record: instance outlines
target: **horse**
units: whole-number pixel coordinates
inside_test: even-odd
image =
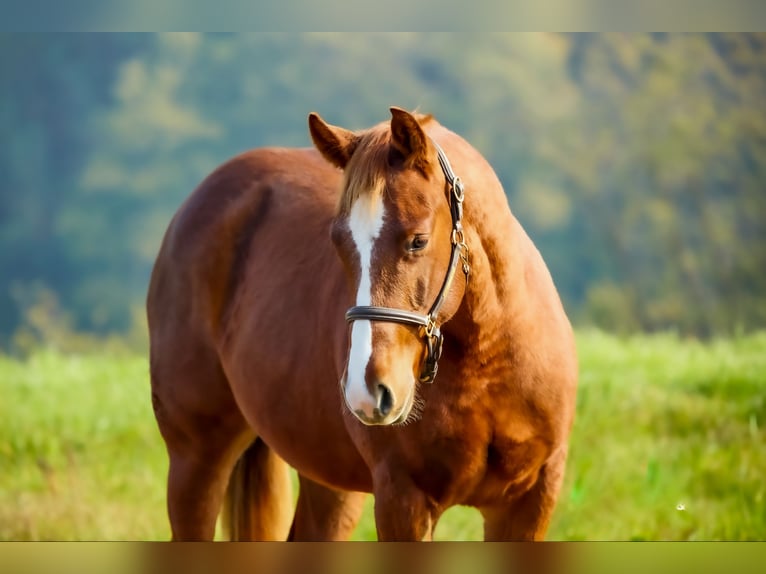
[[[484,540],[543,540],[561,488],[575,406],[578,369],[573,331],[543,257],[510,210],[503,188],[491,166],[473,146],[429,115],[392,107],[390,120],[356,131],[332,125],[312,111],[307,120],[313,148],[255,148],[231,159],[213,171],[182,204],[170,222],[153,267],[147,296],[152,406],[168,454],[167,507],[173,540],[212,540],[219,522],[234,540],[345,540],[360,520],[364,498],[372,492],[377,539],[383,541],[430,541],[441,514],[455,504],[477,508],[484,518]],[[297,472],[299,491],[294,501],[290,468]]]

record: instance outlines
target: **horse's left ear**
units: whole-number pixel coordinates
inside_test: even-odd
[[[406,164],[418,166],[427,164],[428,150],[428,139],[420,124],[414,115],[403,109],[396,107],[391,107],[390,111],[392,115],[391,122],[392,144],[396,150],[400,152],[404,158]]]
[[[357,146],[359,138],[355,132],[326,123],[317,113],[311,112],[308,118],[309,129],[311,137],[315,146],[325,159],[337,167],[344,169]]]

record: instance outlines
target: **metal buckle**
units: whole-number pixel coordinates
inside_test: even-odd
[[[452,244],[458,246],[462,248],[467,248],[465,241],[464,232],[462,226],[456,225],[453,229],[451,235],[451,240]]]
[[[462,203],[464,199],[464,186],[459,176],[455,176],[451,184],[453,192],[453,196],[458,203]]]
[[[419,382],[429,384],[434,382],[438,369],[438,362],[442,354],[443,340],[443,335],[437,331],[435,336],[426,337],[427,354],[422,372],[419,377]]]
[[[435,322],[433,317],[430,314],[427,318],[427,324],[424,328],[425,337],[429,339],[434,337],[436,332],[438,335],[438,329]]]
[[[460,244],[461,251],[460,255],[462,263],[462,269],[467,279],[470,273],[469,250],[467,244],[464,242]]]

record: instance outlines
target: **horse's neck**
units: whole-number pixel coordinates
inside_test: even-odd
[[[450,324],[444,329],[471,346],[493,346],[501,339],[507,342],[521,319],[528,296],[526,286],[526,275],[529,263],[530,240],[511,213],[504,197],[492,197],[467,209],[465,224],[471,270],[460,307]]]
[[[511,212],[502,185],[486,159],[474,148],[460,137],[435,123],[430,129],[431,136],[437,138],[446,149],[456,173],[463,178],[465,185],[464,220],[465,236],[468,247],[471,271],[462,302],[456,314],[443,328],[444,332],[462,341],[465,347],[477,348],[486,345],[496,345],[498,339],[513,344],[516,333],[526,328],[530,315],[530,304],[533,308],[539,296],[526,286],[530,281],[538,287],[542,262],[535,247]],[[549,288],[541,283],[544,290]]]

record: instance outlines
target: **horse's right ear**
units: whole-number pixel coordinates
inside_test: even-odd
[[[315,146],[325,159],[337,167],[344,169],[351,157],[358,143],[359,136],[352,131],[326,123],[317,113],[311,112],[308,118],[309,129],[311,137]]]

